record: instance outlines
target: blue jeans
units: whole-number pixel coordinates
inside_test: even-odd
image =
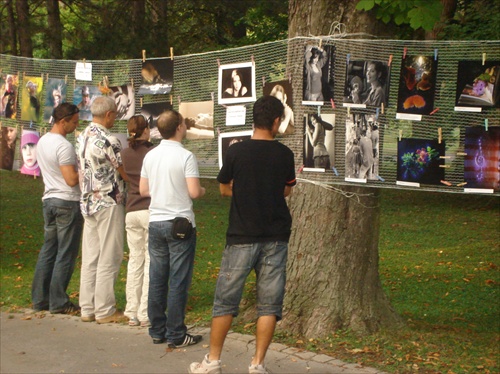
[[[286,279],[286,267],[288,247],[288,242],[277,241],[245,244],[238,244],[226,246],[224,250],[216,286],[213,311],[213,317],[228,315],[238,316],[239,306],[247,277],[254,268],[256,274],[257,316],[275,315],[278,321],[282,319],[282,309]]]
[[[32,294],[33,310],[48,310],[56,312],[62,309],[69,300],[66,291],[74,269],[76,260],[79,250],[83,224],[83,220],[78,201],[68,201],[56,198],[43,199],[44,233],[44,243],[38,257],[32,287]]]
[[[174,239],[171,234],[172,222],[168,221],[149,222],[149,243],[148,248],[150,256],[150,277],[148,303],[148,315],[151,325],[148,332],[152,338],[162,339],[166,338],[168,342],[177,342],[184,339],[187,329],[184,321],[189,289],[192,277],[196,242],[196,230],[194,229],[190,238],[186,240]]]

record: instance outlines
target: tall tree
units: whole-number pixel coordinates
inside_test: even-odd
[[[60,16],[59,4],[59,0],[46,0],[47,16],[48,28],[46,33],[48,45],[50,53],[50,58],[55,59],[63,59],[62,42],[62,28]]]
[[[383,328],[398,327],[403,321],[392,307],[382,288],[378,270],[379,211],[377,190],[358,187],[344,187],[336,192],[315,184],[299,183],[289,200],[289,204],[293,219],[292,235],[290,239],[287,290],[285,301],[285,311],[281,325],[289,331],[315,337],[324,336],[337,329],[349,329],[361,333],[371,333]],[[356,12],[355,5],[351,0],[290,0],[289,23],[289,36],[306,35],[326,35],[330,32],[331,20],[338,20],[350,26],[348,32],[360,32],[384,34],[388,31],[383,29],[372,14]]]
[[[29,7],[28,0],[16,0],[17,25],[23,25],[17,28],[18,33],[19,37],[20,55],[23,57],[33,57],[33,47],[31,29],[31,23],[29,15]]]

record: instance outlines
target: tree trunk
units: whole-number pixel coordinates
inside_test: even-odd
[[[392,308],[382,288],[378,271],[379,207],[378,206],[378,190],[359,187],[342,187],[342,190],[335,191],[313,184],[299,182],[289,200],[289,204],[293,219],[292,234],[290,239],[287,272],[287,286],[284,309],[284,315],[281,327],[291,332],[311,337],[319,337],[324,336],[338,329],[350,329],[362,334],[372,333],[382,328],[399,327],[402,321]]]
[[[8,43],[2,39],[2,46],[1,50],[4,51],[1,53],[9,53],[14,56],[18,54],[17,45],[17,34],[16,32],[17,28],[14,13],[13,4],[12,0],[6,0],[5,5],[7,12],[7,19],[9,34]],[[10,52],[7,46],[8,44],[10,47]]]
[[[289,0],[289,13],[288,30],[289,38],[300,36],[316,36],[333,34],[332,24],[338,22],[344,25],[343,30],[348,33],[362,33],[379,36],[393,37],[396,31],[394,25],[388,25],[377,21],[372,12],[360,12],[355,10],[358,0]]]
[[[59,0],[46,0],[47,14],[48,25],[47,34],[49,48],[50,54],[50,58],[55,59],[63,59],[62,44],[62,27],[60,17]]]
[[[285,298],[284,315],[281,326],[289,331],[312,337],[322,337],[337,329],[350,329],[361,334],[372,333],[380,329],[400,326],[403,322],[391,306],[382,288],[378,272],[378,249],[379,227],[378,191],[374,188],[352,187],[336,187],[341,193],[313,184],[303,182],[298,184],[289,200],[289,205],[293,220],[292,235],[290,239],[287,272],[287,290]],[[349,25],[348,33],[361,32],[376,34],[381,29],[374,16],[354,11],[355,1],[347,0],[290,0],[289,25],[289,36],[328,35],[333,20]]]
[[[16,4],[17,19],[19,27],[17,28],[19,35],[20,55],[23,57],[33,58],[33,47],[31,38],[29,10],[28,0],[16,0],[15,4]]]
[[[443,4],[443,9],[440,18],[440,22],[436,23],[432,31],[426,34],[426,39],[432,39],[430,40],[438,39],[439,35],[443,30],[449,20],[453,18],[457,8],[457,0],[441,0],[442,6]]]

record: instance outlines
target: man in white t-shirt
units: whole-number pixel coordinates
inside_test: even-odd
[[[39,140],[37,147],[37,156],[45,187],[42,199],[43,204],[44,228],[44,242],[37,261],[32,287],[32,299],[34,311],[48,310],[52,313],[69,314],[77,314],[80,308],[70,301],[66,291],[74,269],[79,249],[83,222],[79,204],[80,196],[79,180],[76,165],[76,153],[71,143],[66,139],[66,135],[72,133],[78,125],[79,117],[79,110],[74,104],[62,103],[53,111],[54,123],[52,129]]]
[[[178,112],[169,110],[161,114],[158,120],[158,129],[164,139],[157,147],[146,154],[143,162],[139,187],[141,196],[151,196],[149,224],[150,279],[148,301],[148,315],[151,325],[149,332],[154,344],[167,342],[170,348],[180,348],[198,343],[201,339],[200,335],[189,335],[184,321],[189,287],[192,278],[196,241],[196,227],[192,199],[201,198],[205,193],[205,188],[200,186],[197,161],[195,155],[184,148],[181,142],[186,137],[187,127],[182,116]],[[175,218],[184,217],[188,227],[192,224],[192,230],[176,238],[173,228]]]

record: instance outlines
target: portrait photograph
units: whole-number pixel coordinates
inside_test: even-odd
[[[127,85],[117,86],[105,87],[101,92],[114,99],[117,106],[117,115],[116,120],[127,120],[131,118],[135,113],[135,96],[132,83]]]
[[[402,61],[401,66],[398,95],[398,103],[397,112],[401,113],[423,115],[430,114],[434,108],[434,100],[436,85],[437,61],[433,56],[406,56]]]
[[[439,166],[445,164],[444,159],[441,159],[440,156],[445,156],[445,142],[439,144],[438,140],[411,138],[402,138],[397,145],[397,181],[425,184],[441,185],[440,181],[445,179],[445,169]]]
[[[18,79],[18,75],[10,74],[0,74],[0,92],[1,96],[0,105],[0,117],[15,119],[17,114],[17,106],[18,88],[19,84]]]
[[[486,108],[493,107],[500,108],[500,84],[499,80],[500,66],[500,61],[485,61],[484,65],[479,61],[458,61],[456,101],[456,107],[473,107]]]
[[[388,107],[390,72],[389,65],[385,62],[371,60],[367,61],[349,61],[347,67],[343,101],[345,106],[372,107],[381,107],[383,103],[385,108]]]
[[[335,73],[334,69],[335,51],[335,47],[330,45],[322,47],[315,45],[307,45],[305,47],[303,69],[303,92],[302,105],[317,105],[330,104],[330,100],[334,98],[334,83]]]
[[[345,179],[376,180],[379,173],[379,131],[380,125],[373,114],[352,113],[346,117],[345,128]]]
[[[142,63],[141,73],[142,81],[138,91],[138,95],[147,95],[166,94],[170,93],[173,85],[173,60],[169,58],[164,58],[160,59],[151,59],[147,60]]]
[[[143,115],[148,123],[150,130],[150,137],[153,139],[162,139],[162,137],[158,130],[157,123],[158,118],[160,114],[167,110],[172,110],[172,105],[168,102],[159,102],[155,103],[148,103],[143,105],[140,111],[140,114]]]
[[[82,85],[74,87],[73,94],[73,104],[77,106],[79,110],[79,121],[92,121],[92,115],[90,109],[92,103],[96,97],[102,96],[102,95],[97,86]]]
[[[234,132],[220,133],[218,139],[218,148],[219,168],[222,168],[223,162],[228,148],[232,145],[238,142],[249,140],[253,134],[253,130],[246,130],[244,131],[238,131]]]
[[[18,130],[17,127],[6,126],[2,126],[0,135],[1,135],[0,143],[1,165],[1,169],[8,170],[13,170],[14,161],[16,149],[17,137]]]
[[[288,135],[293,134],[295,125],[294,123],[293,100],[293,93],[292,86],[289,80],[284,80],[276,82],[266,82],[263,88],[263,95],[270,95],[275,97],[283,103],[284,107],[284,115],[281,122],[278,130],[279,134]]]
[[[24,76],[21,92],[21,120],[36,123],[40,122],[42,119],[42,115],[41,100],[43,85],[43,79],[40,77],[34,77]]]
[[[46,82],[46,90],[44,111],[43,120],[51,124],[53,123],[52,113],[55,108],[62,103],[66,102],[67,92],[67,85],[63,79],[51,78]]]
[[[256,101],[255,82],[255,67],[253,62],[248,62],[244,63],[219,65],[218,94],[218,104],[230,104]]]
[[[21,141],[20,147],[22,159],[22,165],[20,169],[21,174],[31,175],[36,176],[40,176],[41,172],[37,160],[37,144],[39,140],[40,136],[39,131],[26,130],[22,130]]]
[[[214,138],[214,103],[211,99],[210,101],[196,102],[181,102],[179,106],[179,112],[183,117],[188,128],[186,138],[190,140],[201,139],[209,139]]]
[[[473,188],[492,189],[496,191],[500,190],[500,171],[499,167],[500,153],[500,127],[496,126],[490,126],[487,131],[483,126],[471,126],[465,128],[465,144],[464,151],[466,155],[464,159],[464,181],[467,182],[465,188]]]
[[[303,145],[303,159],[304,171],[329,171],[334,164],[334,152],[335,148],[334,137],[334,132],[335,114],[320,114],[314,113],[312,114],[304,114],[303,119],[304,140]],[[318,169],[316,170],[306,170],[308,169]]]

